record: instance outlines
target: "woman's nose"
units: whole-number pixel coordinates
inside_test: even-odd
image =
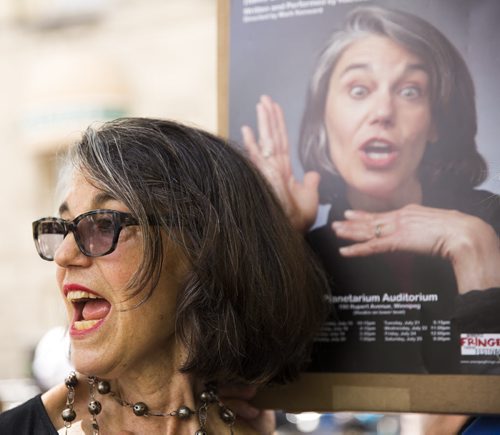
[[[393,97],[389,91],[383,90],[379,90],[374,97],[372,101],[373,101],[371,120],[372,124],[380,125],[384,127],[389,127],[393,125],[395,120],[395,112],[394,101]]]
[[[80,250],[77,244],[73,233],[69,232],[63,240],[60,245],[55,252],[54,256],[54,260],[57,264],[59,266],[64,268],[69,266],[74,265],[82,266],[89,262],[90,258],[84,255]]]

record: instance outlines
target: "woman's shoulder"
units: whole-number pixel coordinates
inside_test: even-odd
[[[429,190],[424,192],[424,205],[439,208],[451,209],[455,210],[478,217],[491,224],[496,228],[500,223],[500,196],[492,192],[486,190],[469,188],[465,189],[451,189],[443,189]]]
[[[424,203],[428,203],[426,205],[436,206],[437,207],[442,204],[445,208],[455,208],[461,206],[482,206],[500,208],[500,197],[499,195],[487,190],[474,188],[452,188],[449,186],[436,187],[435,188],[427,187],[424,191]]]
[[[477,189],[471,191],[468,197],[466,197],[467,201],[465,205],[468,208],[463,212],[468,212],[473,215],[479,217],[490,224],[496,229],[497,233],[500,231],[500,196],[494,193],[484,190],[475,190]]]
[[[60,422],[62,422],[61,417],[61,413],[65,406],[67,393],[67,389],[65,384],[60,384],[45,392],[41,397],[42,402],[46,413],[48,417],[51,421],[53,425],[57,425]],[[75,401],[75,407],[79,406],[78,405],[77,401]]]
[[[500,209],[500,197],[499,195],[489,191],[480,189],[472,189],[469,194],[469,199],[474,202],[479,202],[486,206],[491,206]]]
[[[0,433],[3,435],[29,435],[42,433],[49,435],[53,434],[58,435],[47,413],[40,394],[31,399],[20,405],[4,412],[0,416]]]

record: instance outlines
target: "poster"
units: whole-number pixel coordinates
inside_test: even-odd
[[[299,383],[268,397],[286,407],[286,397],[294,397],[290,405],[301,409],[481,413],[499,412],[500,336],[500,279],[498,234],[500,230],[500,154],[498,146],[500,87],[495,84],[495,73],[500,67],[500,3],[494,0],[234,0],[220,1],[219,132],[240,143],[251,142],[260,164],[268,164],[282,148],[285,139],[294,177],[299,181],[311,170],[320,175],[317,214],[305,235],[329,272],[332,290],[326,301],[333,307],[332,316],[318,333],[310,367]],[[480,250],[483,256],[477,264],[474,259]],[[282,125],[276,110],[283,112]]]

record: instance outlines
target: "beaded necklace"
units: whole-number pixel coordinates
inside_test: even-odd
[[[207,390],[203,391],[199,396],[200,404],[195,411],[186,406],[181,406],[177,409],[170,412],[163,412],[150,410],[148,406],[143,402],[130,403],[119,396],[116,392],[112,391],[108,381],[99,379],[94,376],[88,376],[89,392],[89,397],[88,410],[91,416],[92,435],[99,435],[99,425],[97,421],[97,415],[102,411],[102,405],[95,397],[96,390],[100,395],[108,395],[114,399],[120,406],[131,408],[134,414],[139,417],[173,417],[182,420],[188,420],[193,416],[197,416],[200,428],[193,435],[208,435],[206,428],[206,423],[208,415],[208,409],[211,404],[215,404],[219,409],[219,415],[221,419],[229,428],[230,435],[234,435],[233,428],[235,421],[235,416],[234,412],[223,404],[218,397],[214,386],[210,384],[206,385]],[[76,413],[74,409],[74,402],[76,393],[75,388],[78,384],[78,380],[75,372],[71,372],[64,382],[68,390],[67,394],[66,407],[61,414],[66,430],[66,434],[76,417]]]

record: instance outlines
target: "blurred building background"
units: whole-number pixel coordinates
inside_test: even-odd
[[[216,130],[216,0],[0,0],[0,194],[2,209],[0,218],[0,380],[10,380],[4,389],[0,382],[0,397],[13,393],[13,379],[28,378],[33,349],[44,333],[52,327],[65,324],[65,317],[55,284],[53,264],[39,260],[31,236],[31,223],[35,218],[53,214],[55,210],[53,190],[57,171],[57,156],[89,123],[125,115],[153,116],[187,121],[211,131]]]

